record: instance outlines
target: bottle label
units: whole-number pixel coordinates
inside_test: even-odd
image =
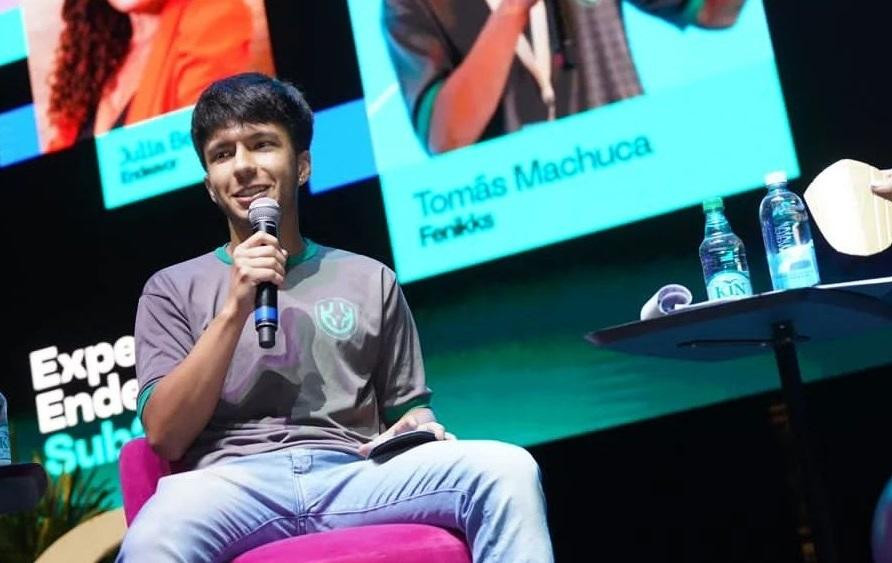
[[[11,456],[8,427],[8,424],[0,423],[0,465],[11,464]]]
[[[789,289],[814,286],[820,283],[813,243],[791,246],[778,251],[775,261],[772,281],[776,289]]]
[[[707,292],[709,300],[713,300],[734,297],[740,297],[752,295],[752,289],[749,277],[746,273],[738,271],[723,271],[714,275],[707,284]]]

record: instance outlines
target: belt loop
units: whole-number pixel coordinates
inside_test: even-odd
[[[312,467],[312,455],[299,450],[292,450],[291,452],[293,468],[294,468],[294,473],[299,474],[307,473]]]

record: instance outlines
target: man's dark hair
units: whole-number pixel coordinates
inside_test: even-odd
[[[217,130],[238,124],[279,124],[287,130],[297,154],[309,149],[313,132],[313,113],[301,92],[292,84],[258,73],[241,73],[214,82],[203,91],[194,109],[191,126],[191,134],[194,146],[203,167],[207,168],[203,152],[206,142]]]

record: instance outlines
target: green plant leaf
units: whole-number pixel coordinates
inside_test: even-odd
[[[111,508],[109,504],[113,494],[113,487],[106,481],[96,483],[96,475],[94,471],[85,472],[78,468],[49,481],[46,492],[35,509],[29,512],[0,516],[0,561],[12,563],[31,563],[57,539],[81,523]],[[40,456],[35,453],[31,458],[38,463],[42,463]]]

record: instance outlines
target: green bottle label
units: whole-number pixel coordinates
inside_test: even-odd
[[[707,284],[707,292],[709,300],[722,299],[732,297],[740,297],[752,295],[752,289],[749,277],[746,273],[737,271],[724,271],[718,273],[711,278]]]

